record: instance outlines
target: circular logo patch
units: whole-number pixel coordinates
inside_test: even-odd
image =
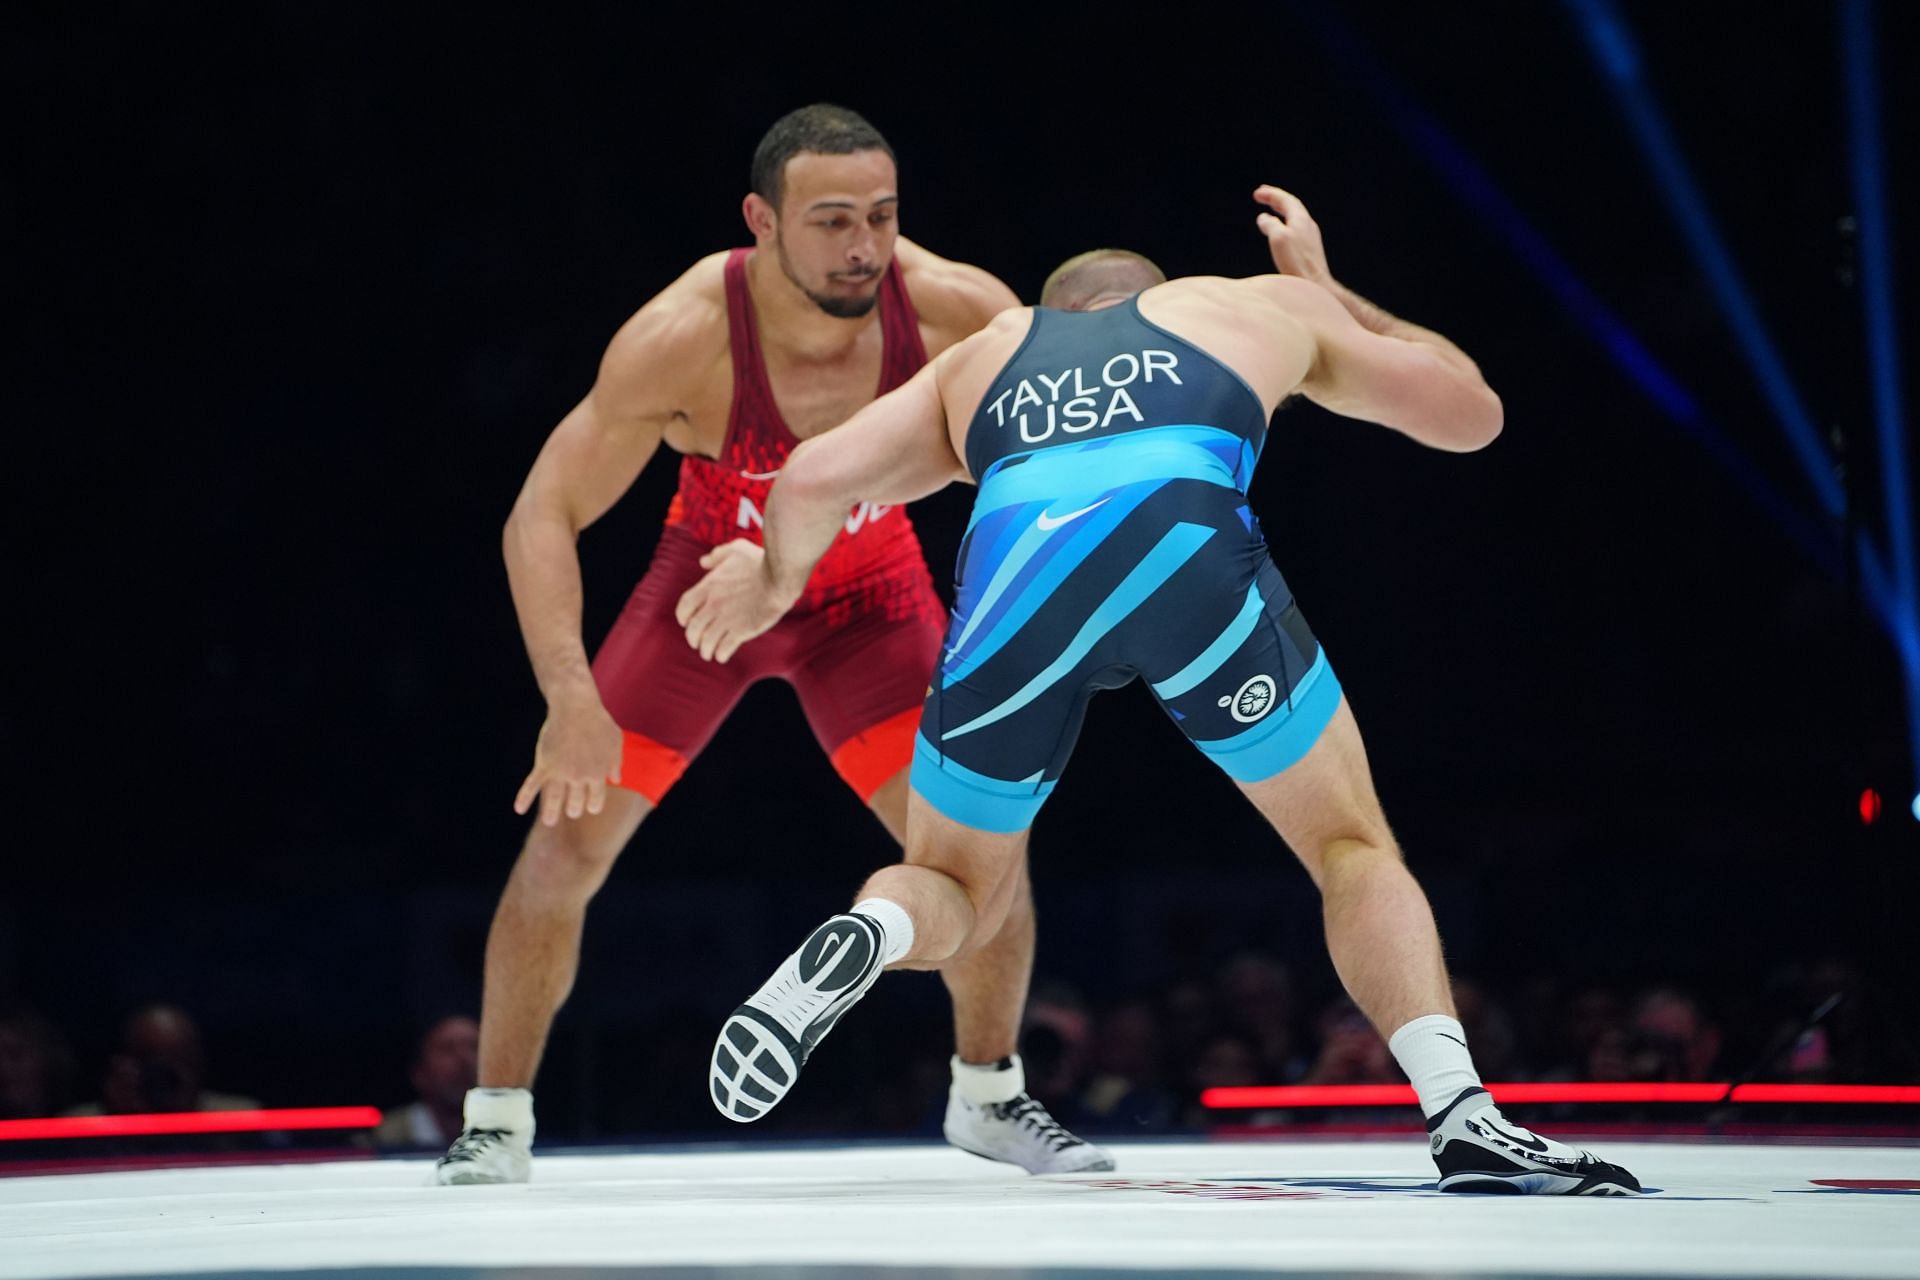
[[[1271,709],[1276,699],[1276,685],[1270,676],[1262,674],[1250,678],[1242,685],[1229,704],[1230,713],[1235,720],[1242,723],[1251,723],[1264,717]]]

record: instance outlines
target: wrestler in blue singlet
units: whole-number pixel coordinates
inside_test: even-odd
[[[1297,762],[1317,740],[1340,701],[1339,684],[1272,561],[1244,495],[1266,433],[1267,413],[1253,390],[1222,362],[1141,316],[1136,299],[1087,313],[1036,308],[1027,338],[992,384],[969,428],[965,459],[980,488],[956,569],[957,600],[917,737],[911,785],[947,817],[982,830],[1012,832],[1029,826],[1066,765],[1092,692],[1144,677],[1162,706],[1197,746],[1236,780],[1262,780]]]

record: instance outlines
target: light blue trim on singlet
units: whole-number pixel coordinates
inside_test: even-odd
[[[989,513],[1023,502],[1046,501],[1065,503],[1079,495],[1091,495],[1137,483],[1193,479],[1245,491],[1255,456],[1244,440],[1231,432],[1200,424],[1180,424],[1124,431],[1118,434],[1012,454],[996,462],[979,481],[979,491],[968,529]],[[1214,450],[1230,452],[1232,463]]]
[[[1067,540],[1039,570],[1016,575],[1011,581],[1011,601],[1001,617],[977,636],[976,647],[968,653],[960,644],[943,657],[942,679],[949,685],[964,679],[993,656],[1023,627],[1059,586],[1079,566],[1131,512],[1160,488],[1159,484],[1140,484],[1113,496],[1113,500],[1060,529]],[[969,617],[968,630],[972,630],[972,619],[986,612],[977,603]],[[1026,568],[1032,570],[1032,556]]]
[[[1063,651],[1016,693],[980,716],[941,735],[944,742],[1000,721],[1032,702],[1075,667],[1104,636],[1128,616],[1197,552],[1216,531],[1207,526],[1181,522],[1174,524],[1093,612]]]
[[[1298,762],[1314,746],[1337,710],[1343,690],[1322,649],[1300,682],[1268,716],[1241,733],[1225,739],[1195,741],[1195,745],[1235,780],[1252,783],[1274,776]]]
[[[1249,587],[1246,599],[1240,612],[1218,637],[1184,668],[1172,676],[1151,686],[1156,695],[1165,700],[1186,693],[1215,672],[1241,645],[1253,631],[1265,606],[1256,584]]]
[[[1031,825],[1056,783],[1041,780],[1040,775],[1018,782],[996,779],[978,773],[941,754],[922,733],[916,733],[909,786],[948,818],[979,830],[1004,833],[1022,831]]]

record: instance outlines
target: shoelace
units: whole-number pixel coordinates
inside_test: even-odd
[[[985,1109],[996,1118],[1016,1122],[1031,1130],[1053,1150],[1059,1151],[1076,1144],[1078,1140],[1061,1126],[1039,1102],[1027,1095],[1023,1094],[1004,1103],[989,1104]]]
[[[455,1141],[443,1161],[474,1160],[480,1158],[490,1144],[504,1140],[510,1131],[503,1129],[482,1129],[468,1128]]]

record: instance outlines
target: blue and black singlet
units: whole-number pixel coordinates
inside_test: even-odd
[[[1311,749],[1339,704],[1341,689],[1272,560],[1244,495],[1266,434],[1268,413],[1250,386],[1217,359],[1141,316],[1136,299],[1091,313],[1034,308],[1028,337],[993,382],[969,427],[966,460],[980,487],[956,569],[956,603],[916,740],[911,785],[944,814],[974,828],[1011,833],[1029,826],[1066,766],[1091,693],[1142,678],[1189,739],[1234,778],[1252,782],[1283,771]]]

